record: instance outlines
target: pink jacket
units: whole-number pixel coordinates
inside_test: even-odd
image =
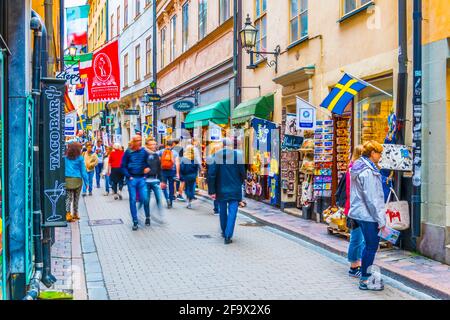
[[[345,176],[346,180],[346,201],[344,211],[344,213],[347,217],[350,209],[350,183],[351,181],[350,170],[353,165],[353,161],[352,160],[349,164],[348,169]]]

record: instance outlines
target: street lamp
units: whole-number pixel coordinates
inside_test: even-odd
[[[281,50],[279,45],[277,45],[274,52],[259,51],[255,51],[252,49],[256,46],[257,34],[259,30],[255,27],[252,24],[249,14],[247,14],[246,22],[243,29],[239,32],[242,46],[250,56],[250,63],[247,67],[247,69],[254,69],[257,67],[253,61],[253,54],[255,54],[265,60],[266,60],[266,64],[270,67],[275,67],[275,72],[277,72],[278,62],[278,57],[280,54]],[[276,60],[268,61],[264,55],[268,55],[269,54],[274,55]]]
[[[69,53],[69,54],[73,59],[76,56],[77,48],[73,42],[72,41],[68,49]]]

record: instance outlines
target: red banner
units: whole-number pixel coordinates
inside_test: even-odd
[[[115,40],[94,53],[92,59],[92,65],[88,77],[88,102],[101,102],[116,101],[120,99],[120,70],[118,52],[118,40]]]

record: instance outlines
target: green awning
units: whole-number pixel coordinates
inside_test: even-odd
[[[269,116],[274,109],[274,94],[270,94],[265,96],[250,100],[247,101],[240,104],[233,110],[232,117],[232,124],[238,124],[243,123],[247,121],[253,117],[256,117],[264,119],[268,119]]]
[[[225,99],[208,105],[197,108],[188,113],[185,120],[185,128],[191,129],[195,126],[207,126],[209,123],[209,121],[213,122],[217,124],[228,124],[229,121],[230,99]]]

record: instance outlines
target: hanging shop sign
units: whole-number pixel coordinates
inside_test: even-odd
[[[297,129],[301,129],[299,130],[306,129],[313,130],[315,129],[316,117],[316,111],[315,107],[310,104],[306,101],[301,98],[297,97],[297,121],[298,119],[297,125]]]
[[[210,141],[220,141],[221,137],[222,137],[221,132],[221,127],[217,125],[210,121],[209,123],[208,132],[208,136]]]
[[[145,95],[147,95],[148,102],[160,102],[161,100],[161,96],[158,94],[149,93]]]
[[[191,111],[194,107],[194,102],[187,100],[181,100],[174,103],[173,108],[177,111],[182,112],[186,112]]]
[[[79,72],[78,61],[71,61],[69,62],[65,61],[65,69],[62,71],[57,73],[56,76],[57,79],[62,79],[66,81],[66,84],[71,85],[80,85],[81,83],[80,73]]]
[[[125,109],[124,112],[125,115],[139,115],[140,113],[140,111],[139,110],[129,109]]]
[[[65,81],[56,79],[46,78],[42,79],[43,119],[44,124],[43,141],[43,192],[43,201],[44,227],[58,227],[67,226],[65,218],[65,180],[64,151],[64,136],[65,122],[64,101]]]
[[[74,112],[72,112],[65,115],[65,130],[64,132],[66,137],[72,137],[76,136],[76,125],[77,115],[76,111]]]
[[[159,122],[158,125],[157,129],[157,133],[160,134],[164,135],[167,134],[167,128],[165,124],[161,122]]]
[[[120,70],[118,54],[118,40],[115,40],[94,53],[92,59],[92,65],[89,69],[88,74],[88,102],[101,102],[116,101],[120,99]]]
[[[302,137],[296,136],[284,135],[283,141],[282,144],[282,150],[296,150],[300,149],[304,139]]]

